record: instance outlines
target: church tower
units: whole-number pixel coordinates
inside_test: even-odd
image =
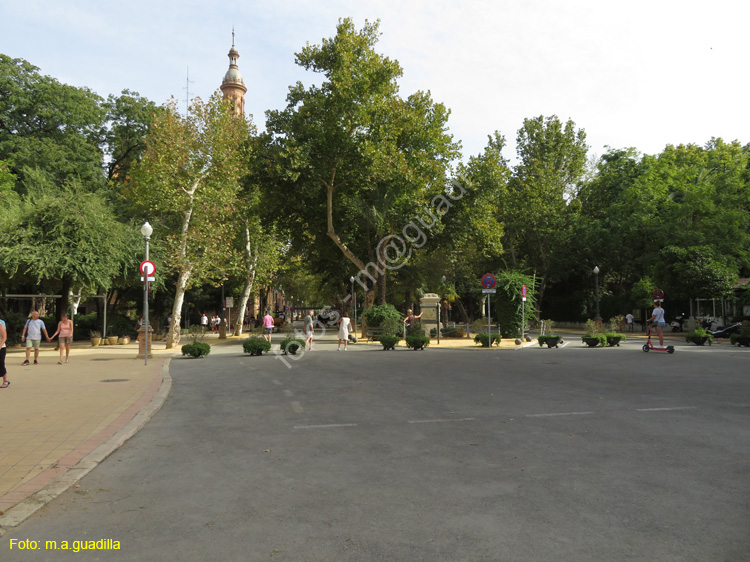
[[[234,108],[234,114],[244,116],[245,112],[244,105],[244,96],[247,90],[243,79],[238,67],[237,61],[239,54],[235,46],[234,29],[232,31],[232,46],[228,54],[230,63],[229,68],[224,77],[220,88],[223,94],[224,99],[228,99],[232,101]]]

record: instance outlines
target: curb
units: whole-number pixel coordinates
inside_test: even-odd
[[[148,403],[128,422],[118,431],[106,439],[71,468],[52,482],[8,510],[4,515],[0,516],[0,538],[11,529],[15,528],[41,508],[71,487],[108,457],[141,429],[160,410],[171,390],[172,380],[168,370],[172,357],[167,357],[162,365],[162,381],[160,386]]]

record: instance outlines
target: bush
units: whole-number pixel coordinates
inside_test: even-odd
[[[424,331],[422,334],[415,334],[406,336],[405,340],[408,347],[417,350],[422,349],[428,346],[430,342],[430,338],[424,335]]]
[[[264,352],[270,351],[271,347],[271,343],[263,338],[253,337],[243,342],[243,348],[245,353],[248,353],[252,356],[260,356]]]
[[[287,336],[280,344],[280,349],[286,354],[296,355],[297,351],[300,349],[304,350],[305,346],[305,341],[291,336]]]
[[[379,327],[383,326],[386,319],[394,319],[400,323],[403,322],[403,316],[393,305],[387,304],[375,306],[362,312],[362,316],[365,320],[368,326],[373,327]]]
[[[595,333],[591,334],[592,333],[587,333],[582,336],[582,342],[588,339],[596,339],[598,343],[594,347],[600,346],[603,347],[607,347],[608,343],[606,334]]]
[[[487,333],[481,333],[476,335],[474,339],[475,343],[480,343],[484,347],[490,347],[490,335]],[[492,333],[492,341],[495,345],[499,345],[501,338],[501,334]]]
[[[383,320],[380,326],[383,330],[384,335],[394,336],[398,336],[402,333],[403,327],[403,322],[398,318],[388,317]]]
[[[7,342],[8,346],[16,345],[21,343],[21,335],[28,317],[24,314],[15,312],[7,312],[2,319],[6,322]],[[50,332],[48,327],[48,333],[54,333],[54,329]]]
[[[708,339],[709,345],[711,345],[713,340],[713,335],[703,328],[697,326],[693,331],[686,334],[685,336],[686,342],[691,343],[694,338],[700,338],[707,337]]]
[[[131,336],[137,333],[136,327],[137,320],[133,320],[123,315],[117,314],[111,317],[108,317],[108,328],[106,332],[108,336],[125,336],[123,335]]]
[[[619,333],[615,331],[611,331],[604,334],[605,338],[606,338],[607,346],[611,346],[618,345],[620,341],[624,341],[627,337],[625,334]],[[615,344],[615,340],[617,343]]]
[[[95,311],[87,314],[80,314],[75,316],[75,324],[74,339],[78,340],[81,339],[86,340],[91,331],[99,331],[101,334],[102,323]]]
[[[385,334],[378,337],[378,339],[383,346],[383,350],[395,349],[396,344],[400,341],[401,337],[397,335],[385,335]]]
[[[182,346],[182,355],[185,356],[187,355],[196,358],[206,356],[210,353],[211,347],[209,344],[201,342],[195,342],[197,343],[186,344]]]
[[[561,337],[558,335],[552,334],[548,334],[546,335],[542,335],[538,336],[537,340],[540,347],[544,345],[549,341],[557,340],[561,340]]]

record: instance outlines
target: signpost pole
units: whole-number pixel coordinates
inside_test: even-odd
[[[522,298],[522,327],[521,340],[525,342],[525,298]]]
[[[492,343],[491,332],[491,319],[490,298],[490,294],[487,294],[487,307],[488,323],[488,327],[489,347],[491,348]]]

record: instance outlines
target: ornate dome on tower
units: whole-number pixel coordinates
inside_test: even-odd
[[[239,55],[234,43],[234,28],[232,34],[232,45],[228,55],[230,63],[220,88],[225,99],[229,99],[233,101],[235,114],[244,115],[244,95],[247,91],[243,78],[239,70],[237,62]]]

